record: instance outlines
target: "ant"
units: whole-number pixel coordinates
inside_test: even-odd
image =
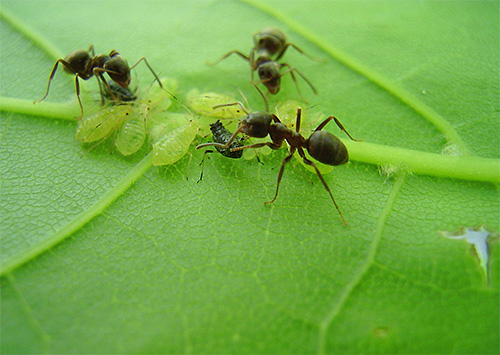
[[[221,154],[226,157],[230,158],[237,159],[241,158],[243,154],[243,150],[230,151],[235,148],[244,147],[243,143],[244,139],[240,137],[234,137],[233,139],[233,135],[218,119],[216,122],[210,125],[210,130],[211,130],[214,142],[225,145],[232,137],[232,141],[227,148],[222,148],[219,146],[215,146],[216,150]],[[211,150],[206,150],[201,163],[202,167],[202,171],[199,179],[197,182],[201,181],[203,177],[203,166],[206,154],[214,152]]]
[[[272,141],[268,142],[258,143],[230,149],[232,151],[237,151],[250,148],[256,148],[267,146],[275,150],[280,148],[284,140],[290,145],[289,153],[282,162],[278,176],[275,194],[272,200],[264,203],[268,204],[272,203],[276,200],[285,165],[290,161],[296,151],[302,158],[305,164],[312,166],[315,170],[320,180],[330,196],[345,226],[348,226],[335,200],[331,191],[314,162],[308,159],[304,152],[305,148],[308,152],[310,156],[324,164],[335,166],[342,165],[348,162],[349,157],[348,152],[346,147],[339,138],[323,129],[331,120],[334,120],[338,127],[348,135],[348,137],[354,141],[358,141],[351,136],[336,117],[330,116],[323,121],[307,139],[300,134],[301,114],[301,108],[297,108],[296,123],[296,130],[294,131],[281,122],[279,118],[275,115],[267,112],[258,112],[248,113],[240,102],[225,104],[228,106],[239,105],[248,116],[240,121],[238,128],[233,135],[225,144],[219,143],[206,143],[198,145],[195,149],[199,149],[206,146],[213,146],[223,149],[228,149],[238,133],[242,132],[250,137],[263,138],[269,135]]]
[[[107,73],[111,79],[123,88],[128,88],[131,79],[130,75],[130,71],[138,65],[143,60],[163,90],[168,91],[164,89],[160,80],[149,64],[145,57],[140,58],[132,67],[129,67],[126,59],[113,49],[109,55],[101,54],[96,56],[94,50],[94,46],[91,44],[88,50],[76,50],[67,55],[64,59],[58,59],[54,65],[49,77],[46,94],[39,100],[33,102],[36,103],[43,101],[48,95],[51,83],[60,62],[63,66],[63,70],[70,74],[75,74],[75,80],[76,94],[82,114],[78,118],[79,121],[83,116],[83,108],[80,96],[80,87],[78,78],[86,80],[95,75],[98,81],[101,97],[101,105],[104,105],[104,100],[105,94],[103,93],[102,84],[105,86],[109,94],[115,101],[120,101],[115,92],[106,81],[103,74]],[[175,95],[169,94],[176,99]]]
[[[317,91],[313,85],[300,71],[286,63],[279,63],[277,62],[284,54],[288,47],[293,47],[300,53],[312,60],[321,61],[308,55],[295,44],[287,42],[286,36],[281,30],[274,28],[268,28],[253,35],[254,46],[251,50],[249,57],[237,50],[229,51],[218,60],[210,65],[215,65],[228,57],[232,54],[236,54],[250,63],[251,71],[251,78],[253,83],[254,71],[257,71],[260,81],[267,89],[270,94],[277,94],[280,89],[281,77],[289,72],[295,84],[298,93],[302,100],[306,102],[301,93],[294,72],[300,75],[316,95]],[[288,69],[281,74],[281,69],[285,67]]]

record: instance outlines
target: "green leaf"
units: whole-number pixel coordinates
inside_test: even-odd
[[[1,16],[0,125],[1,344],[1,353],[497,353],[499,348],[499,178],[500,174],[499,67],[499,2],[418,2],[240,1],[102,2],[2,1]],[[77,108],[73,79],[58,70],[45,103],[31,104],[43,95],[55,59],[92,43],[100,54],[116,49],[132,64],[144,55],[159,75],[178,79],[180,100],[192,89],[237,96],[240,88],[254,110],[263,110],[262,100],[249,83],[249,64],[233,56],[212,67],[205,65],[232,49],[250,52],[253,32],[269,26],[282,28],[299,48],[327,62],[314,62],[290,48],[282,59],[297,68],[319,89],[316,97],[299,77],[299,84],[311,107],[339,118],[350,133],[364,142],[347,142],[352,162],[324,175],[349,225],[344,227],[326,191],[315,175],[293,161],[285,170],[277,201],[264,205],[274,194],[279,167],[287,152],[283,149],[263,157],[263,166],[254,160],[233,160],[214,153],[205,161],[203,181],[197,183],[203,153],[194,149],[176,164],[154,168],[146,146],[128,158],[111,151],[111,140],[91,149],[75,140]],[[468,241],[443,237],[468,227],[490,231],[488,276]],[[276,102],[300,99],[289,76],[285,76]],[[131,79],[140,85],[149,85],[154,80],[146,66],[138,64]],[[85,83],[85,90],[97,92],[95,79]],[[343,138],[334,124],[325,128]]]

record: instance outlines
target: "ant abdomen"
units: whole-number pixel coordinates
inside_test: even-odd
[[[90,57],[89,51],[80,50],[76,50],[68,54],[64,59],[70,66],[63,65],[63,69],[66,73],[73,74],[84,72],[87,63]]]
[[[346,147],[339,138],[328,132],[320,130],[321,131],[315,131],[306,141],[306,148],[309,154],[315,159],[324,164],[335,166],[344,164],[348,162],[349,158],[348,152]]]
[[[284,33],[278,29],[274,28],[266,28],[257,35],[258,40],[257,47],[260,50],[266,50],[270,55],[274,55],[283,50],[286,44],[286,37]]]

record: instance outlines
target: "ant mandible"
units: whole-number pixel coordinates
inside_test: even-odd
[[[274,28],[268,28],[253,35],[254,46],[251,50],[249,57],[237,50],[229,51],[218,60],[210,65],[215,65],[228,57],[232,54],[236,54],[250,63],[251,71],[251,80],[253,80],[254,71],[257,71],[260,81],[267,89],[270,94],[274,94],[278,93],[280,89],[281,77],[289,72],[295,84],[298,93],[302,100],[306,102],[300,91],[294,72],[300,75],[316,95],[317,91],[314,86],[300,71],[286,63],[279,63],[277,62],[284,54],[288,47],[293,47],[300,53],[312,60],[318,61],[322,61],[310,56],[293,43],[287,42],[286,36],[281,30]],[[288,69],[281,74],[281,69],[285,67]]]
[[[94,75],[98,81],[101,97],[101,104],[104,104],[104,95],[101,82],[102,82],[113,99],[117,101],[119,100],[105,79],[103,74],[107,73],[111,79],[123,88],[128,88],[131,79],[130,71],[138,65],[143,60],[149,69],[162,89],[166,91],[157,75],[151,67],[145,57],[140,58],[132,67],[129,67],[126,59],[113,49],[109,55],[101,54],[96,56],[94,52],[94,48],[91,44],[88,50],[76,50],[67,55],[64,59],[58,59],[54,65],[49,77],[46,93],[40,100],[34,101],[35,104],[42,101],[48,96],[51,82],[56,72],[59,63],[63,64],[63,69],[66,73],[75,74],[75,80],[76,94],[81,111],[81,113],[78,119],[79,121],[83,116],[83,108],[80,97],[80,89],[78,77],[86,81]],[[175,100],[176,97],[168,92]]]
[[[272,200],[264,203],[268,204],[272,203],[276,200],[278,193],[285,166],[291,159],[296,151],[302,158],[305,164],[312,166],[315,170],[320,180],[330,196],[345,226],[348,226],[335,200],[331,191],[319,170],[313,161],[309,160],[304,153],[304,147],[312,157],[322,163],[333,166],[343,165],[348,162],[349,158],[347,148],[338,137],[326,131],[321,130],[333,119],[338,127],[348,135],[348,137],[354,141],[358,141],[351,136],[336,117],[330,116],[323,121],[310,136],[306,139],[300,134],[301,114],[301,109],[297,108],[296,125],[296,130],[292,131],[289,127],[282,123],[276,115],[266,112],[260,112],[248,113],[240,102],[225,104],[225,106],[239,105],[248,116],[240,121],[238,128],[226,144],[214,143],[208,143],[197,145],[196,150],[208,146],[214,146],[223,149],[227,149],[240,131],[241,132],[251,137],[260,138],[265,138],[268,134],[273,142],[268,142],[258,143],[231,149],[231,151],[237,151],[250,148],[256,148],[267,146],[273,149],[279,149],[285,139],[290,147],[289,153],[282,162],[278,176],[275,194]]]

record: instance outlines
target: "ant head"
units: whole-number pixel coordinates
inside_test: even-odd
[[[343,143],[341,142],[339,138],[328,132],[320,130],[312,133],[312,134],[306,141],[306,149],[313,158],[325,164],[334,166],[346,164],[349,158],[347,149]]]
[[[104,69],[108,70],[108,75],[117,83],[122,87],[125,88],[129,86],[131,78],[130,75],[130,69],[127,62],[124,57],[123,57],[113,50],[110,54],[110,58],[104,65]]]
[[[257,70],[260,80],[266,87],[271,94],[275,94],[279,91],[280,87],[281,76],[280,71],[280,65],[275,61],[269,61],[260,65]]]
[[[245,134],[251,137],[260,138],[266,137],[269,133],[269,128],[273,119],[272,113],[264,112],[252,112],[247,117],[240,121],[241,131]]]
[[[284,33],[280,30],[275,28],[267,28],[260,32],[257,36],[258,39],[256,45],[257,49],[265,49],[270,55],[274,55],[282,49],[286,42],[286,37]]]
[[[69,65],[69,66],[64,65],[63,68],[64,71],[71,74],[75,74],[84,72],[86,64],[90,58],[89,52],[82,50],[76,50],[67,55],[64,59]]]

